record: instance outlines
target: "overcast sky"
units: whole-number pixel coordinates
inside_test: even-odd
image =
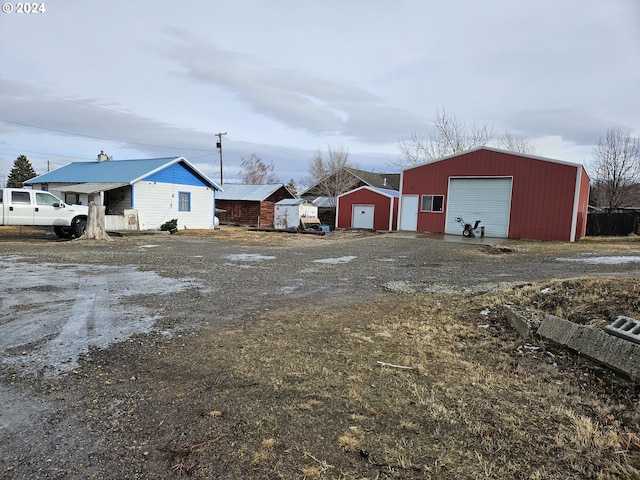
[[[313,153],[331,148],[348,149],[352,162],[364,169],[381,172],[397,171],[398,141],[417,132],[428,132],[436,109],[443,109],[469,124],[485,124],[530,138],[540,156],[581,163],[589,162],[593,146],[608,128],[617,127],[640,137],[640,1],[636,0],[305,0],[189,0],[172,2],[153,0],[48,0],[43,13],[17,14],[18,2],[9,2],[12,13],[0,13],[0,175],[6,178],[17,156],[25,154],[39,174],[75,161],[94,161],[101,149],[116,159],[184,156],[217,183],[220,177],[216,133],[223,132],[224,181],[236,179],[242,159],[254,154],[273,165],[282,183],[306,177]]]

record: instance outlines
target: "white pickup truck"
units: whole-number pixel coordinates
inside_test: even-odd
[[[47,191],[25,189],[5,188],[0,190],[0,225],[5,226],[11,225],[38,226],[52,226],[57,236],[61,238],[70,238],[79,237],[83,234],[86,227],[88,212],[88,207],[79,205],[68,205],[58,198]]]

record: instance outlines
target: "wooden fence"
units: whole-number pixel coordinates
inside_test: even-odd
[[[640,234],[640,211],[624,211],[622,212],[592,212],[588,213],[586,231],[586,236],[625,236],[631,234]]]

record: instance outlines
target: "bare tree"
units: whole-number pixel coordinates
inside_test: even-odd
[[[328,153],[326,156],[319,150],[317,150],[310,163],[309,172],[311,182],[316,182],[343,167],[350,167],[349,152],[347,148],[343,147],[333,148],[329,145],[328,149]]]
[[[242,168],[239,174],[242,180],[242,183],[249,184],[266,184],[277,183],[280,181],[274,172],[274,166],[273,162],[267,165],[263,160],[254,153],[252,153],[248,159],[242,158],[241,164]]]
[[[505,131],[498,140],[498,146],[503,149],[524,154],[532,155],[536,154],[536,148],[527,137],[514,134],[508,131]]]
[[[397,166],[406,167],[435,160],[443,157],[460,153],[475,148],[495,143],[501,148],[508,150],[525,154],[535,154],[535,148],[525,136],[518,136],[507,131],[496,139],[493,131],[493,127],[486,124],[477,125],[475,124],[467,125],[453,114],[449,114],[443,109],[437,109],[433,122],[433,127],[430,134],[415,132],[407,139],[399,140],[400,157],[394,162]]]
[[[399,146],[402,157],[398,162],[401,166],[408,166],[437,159],[442,157],[459,153],[474,148],[486,145],[492,140],[494,136],[492,127],[485,124],[479,125],[467,125],[453,114],[449,114],[443,109],[437,109],[433,122],[433,129],[429,135],[415,133],[408,139],[400,139]]]
[[[611,209],[619,208],[625,205],[631,186],[638,183],[640,179],[640,142],[638,138],[631,137],[629,133],[624,132],[619,128],[615,127],[608,130],[603,138],[600,138],[592,153],[593,165],[593,172],[596,183],[595,188],[599,206]]]
[[[358,168],[349,160],[349,153],[347,148],[343,147],[336,148],[328,147],[328,151],[326,156],[318,149],[310,162],[308,183],[315,185],[306,192],[319,196],[334,197],[353,188],[358,182],[354,175],[347,170],[350,168]]]

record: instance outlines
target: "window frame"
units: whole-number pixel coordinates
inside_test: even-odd
[[[182,191],[178,191],[178,211],[181,212],[190,212],[191,210],[191,192]],[[186,198],[186,208],[183,207],[185,207],[184,202]]]
[[[11,204],[20,205],[31,205],[31,197],[30,192],[18,191],[11,191]],[[24,198],[28,201],[23,201]]]
[[[444,195],[438,194],[422,194],[420,200],[420,211],[427,213],[444,213]],[[434,209],[434,200],[439,197],[440,201],[439,209]],[[430,197],[429,207],[425,209],[425,200]]]

